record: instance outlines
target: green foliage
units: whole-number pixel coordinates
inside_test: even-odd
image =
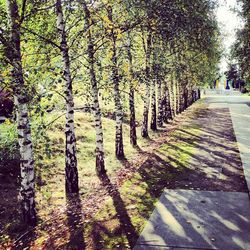
[[[231,55],[232,59],[236,59],[240,69],[240,77],[246,81],[248,84],[250,81],[250,42],[249,44],[250,38],[250,2],[247,0],[241,0],[239,1],[242,5],[242,9],[239,14],[243,19],[244,20],[244,24],[243,28],[238,30],[237,33],[237,38],[235,43],[233,47],[232,48]]]
[[[4,123],[0,125],[0,168],[4,168],[6,169],[9,167],[13,167],[12,164],[18,165],[19,157],[20,159],[17,137],[17,132],[15,124],[13,124],[8,118]]]

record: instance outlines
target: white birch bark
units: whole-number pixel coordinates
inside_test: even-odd
[[[151,84],[151,89],[152,87],[151,94],[152,92],[151,99],[151,121],[150,128],[154,131],[158,130],[157,129],[157,120],[156,105],[156,101],[155,84],[155,80],[154,78]]]
[[[123,159],[124,157],[123,135],[123,112],[120,94],[119,85],[118,62],[117,64],[117,53],[116,42],[117,38],[113,27],[111,30],[112,57],[112,77],[114,92],[115,111],[116,119],[116,128],[115,149],[115,153],[117,158],[119,159]],[[108,17],[111,23],[113,23],[113,15],[111,6],[109,6],[108,9]]]
[[[149,31],[147,39],[146,58],[146,65],[145,72],[146,80],[145,78],[146,86],[146,94],[144,99],[143,118],[141,134],[141,136],[145,138],[148,137],[148,120],[150,101],[150,87],[151,83],[150,70],[151,49],[152,43],[152,36],[151,31]]]
[[[21,58],[20,37],[20,19],[18,11],[18,6],[16,0],[6,0],[9,19],[11,36],[10,34],[10,42],[7,55],[6,55],[11,63],[12,67],[12,85],[13,89],[16,108],[17,121],[18,139],[20,150],[20,158],[21,178],[20,197],[21,201],[22,217],[24,222],[30,225],[36,225],[35,194],[35,175],[33,154],[31,133],[28,110],[28,101],[27,94],[24,82],[22,64]]]
[[[94,45],[90,27],[92,24],[90,13],[90,12],[85,1],[83,0],[82,3],[85,16],[85,25],[87,32],[88,49],[87,50],[88,54],[89,68],[90,77],[92,88],[93,108],[93,113],[95,121],[96,141],[96,171],[98,176],[105,174],[106,170],[105,171],[104,152],[104,143],[102,123],[100,106],[99,101],[98,94],[98,90],[95,70],[94,65],[95,61],[94,54]]]
[[[56,4],[57,22],[57,26],[59,33],[61,37],[61,50],[63,65],[63,71],[64,69],[63,75],[65,80],[66,86],[65,95],[66,93],[66,132],[65,130],[66,137],[65,160],[65,164],[66,164],[65,168],[66,174],[65,179],[66,193],[78,193],[79,189],[78,184],[78,172],[77,167],[76,146],[76,142],[74,126],[74,106],[72,86],[72,80],[70,68],[70,64],[69,51],[67,43],[67,38],[65,28],[65,23],[62,8],[62,4],[61,0],[57,0]]]
[[[138,145],[137,144],[136,126],[135,113],[134,94],[134,89],[133,82],[132,80],[134,79],[133,62],[132,54],[131,49],[131,38],[130,33],[128,30],[127,45],[127,51],[129,63],[130,82],[130,84],[129,89],[130,87],[129,96],[129,100],[130,118],[130,143],[134,146]]]
[[[157,92],[158,108],[157,123],[157,125],[160,127],[164,126],[163,125],[163,114],[162,99],[162,89],[161,78],[160,80],[158,76],[157,77]]]

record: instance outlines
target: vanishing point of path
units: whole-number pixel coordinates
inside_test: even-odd
[[[218,95],[210,91],[205,99],[206,109],[197,118],[200,134],[190,133],[192,140],[186,142],[195,146],[196,150],[191,154],[187,149],[190,158],[188,170],[181,173],[180,181],[176,180],[167,187],[162,194],[149,220],[141,234],[134,249],[189,249],[193,250],[197,249],[244,250],[250,250],[250,202],[249,198],[250,180],[250,98],[231,93],[230,95]],[[182,149],[185,154],[185,148]]]

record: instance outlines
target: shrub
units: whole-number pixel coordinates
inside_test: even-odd
[[[6,119],[4,123],[0,125],[0,167],[3,171],[3,168],[7,169],[11,166],[16,165],[19,163],[20,156],[19,152],[17,136],[17,130],[15,125],[8,119]]]

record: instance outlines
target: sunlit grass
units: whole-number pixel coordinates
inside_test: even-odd
[[[99,233],[100,247],[108,246],[109,249],[121,248],[123,249],[130,248],[129,241],[124,230],[124,226],[120,220],[123,215],[121,211],[125,208],[130,220],[131,225],[135,230],[137,236],[141,233],[148,219],[151,214],[158,199],[163,190],[168,183],[170,181],[177,178],[180,171],[185,171],[189,166],[190,155],[195,152],[195,145],[184,142],[182,139],[186,139],[191,141],[192,137],[187,133],[192,133],[198,135],[201,133],[198,125],[192,123],[191,125],[183,126],[182,130],[189,132],[184,133],[177,129],[169,134],[169,138],[168,142],[162,144],[148,159],[128,181],[127,179],[117,191],[118,195],[122,198],[117,208],[115,197],[110,198],[106,201],[105,205],[95,216],[95,223],[88,226],[87,234],[86,238],[93,231],[96,223],[102,224],[102,228]],[[195,115],[196,110],[189,116]],[[176,168],[176,172],[172,170]]]
[[[177,138],[188,136],[177,130],[168,134],[168,140],[155,150],[152,156],[152,162],[148,162],[139,167],[138,172],[133,175],[129,180],[125,181],[118,191],[132,224],[139,235],[152,211],[156,202],[166,183],[173,178],[175,178],[177,173],[169,171],[169,167],[176,168],[181,171],[184,165],[188,167],[189,155],[194,149],[194,145],[182,142]],[[65,117],[64,115],[47,128],[47,135],[49,139],[47,143],[34,143],[36,175],[36,199],[39,222],[46,221],[58,208],[66,206],[65,187],[64,189],[65,163],[64,153],[65,147]],[[92,113],[75,112],[75,125],[77,144],[77,151],[80,193],[81,198],[94,191],[99,180],[96,176],[95,165],[95,131]],[[91,233],[95,225],[95,221],[104,225],[106,232],[100,232],[103,246],[114,247],[128,247],[128,241],[126,236],[122,231],[118,215],[117,217],[117,207],[114,207],[114,201],[110,198],[105,204],[104,208],[97,214],[92,222],[85,226],[84,230],[87,237],[91,237]],[[116,159],[115,154],[115,121],[109,118],[103,117],[104,142],[105,154],[105,162],[108,176],[112,179],[116,171],[123,167],[123,162]],[[138,149],[134,148],[130,145],[129,132],[129,125],[125,122],[123,126],[124,138],[124,148],[126,157],[129,162],[138,154]],[[162,132],[155,133],[150,131],[150,139],[143,139],[140,135],[140,127],[137,128],[138,140],[138,144],[140,148],[146,151],[153,141],[162,137]],[[47,124],[62,114],[59,113],[55,114],[49,113],[42,119]],[[192,126],[183,128],[190,132],[197,134],[200,130],[194,123]],[[16,224],[6,225],[7,231],[18,232],[18,220]],[[32,128],[36,128],[39,121],[33,119]],[[49,149],[50,154],[44,154],[47,146]],[[37,239],[36,244],[42,244],[42,240]],[[160,157],[163,162],[159,162],[157,157]],[[195,116],[195,111],[189,116]],[[0,127],[3,131],[6,127]],[[142,113],[137,115],[141,117]],[[50,235],[45,233],[46,237]]]

